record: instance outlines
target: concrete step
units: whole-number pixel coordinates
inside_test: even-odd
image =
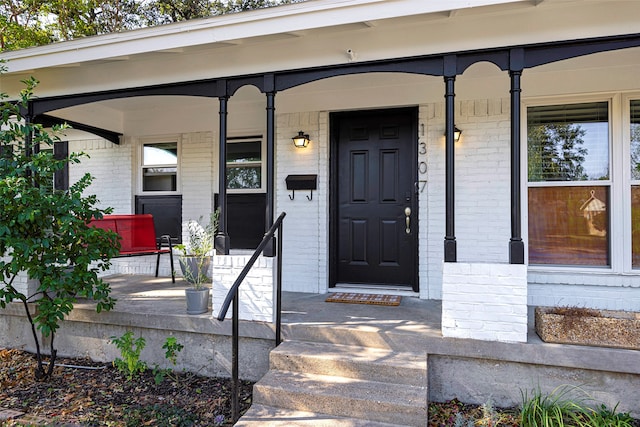
[[[251,407],[235,425],[235,427],[306,427],[310,426],[319,427],[398,427],[402,425],[377,422],[367,420],[348,418],[325,414],[285,409],[253,404]]]
[[[285,340],[294,341],[329,343],[343,345],[360,345],[365,347],[391,350],[399,352],[413,352],[417,353],[425,351],[428,345],[427,334],[416,334],[408,325],[409,331],[405,332],[400,328],[386,328],[368,324],[364,325],[356,323],[352,324],[333,324],[328,328],[325,322],[321,324],[283,324],[283,335]]]
[[[322,375],[289,371],[271,370],[254,386],[253,400],[256,404],[272,407],[319,413],[379,422],[393,423],[406,426],[425,426],[427,422],[427,388],[404,384],[396,384],[336,376]]]
[[[308,373],[313,374],[326,375],[388,383],[398,383],[421,387],[427,387],[427,360],[426,351],[421,354],[409,352],[396,352],[385,349],[331,344],[327,343],[295,341],[285,341],[270,353],[270,368],[278,370]]]

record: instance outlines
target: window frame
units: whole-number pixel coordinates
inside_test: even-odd
[[[144,195],[172,195],[181,194],[181,170],[182,148],[181,137],[178,135],[167,135],[169,136],[149,137],[140,138],[137,152],[138,156],[137,165],[137,174],[138,178],[137,189],[137,194]],[[144,191],[144,169],[150,167],[170,167],[174,166],[173,164],[160,164],[144,165],[144,149],[145,145],[160,144],[165,143],[176,143],[177,160],[175,166],[176,167],[176,191]]]
[[[265,156],[266,150],[266,140],[264,132],[245,132],[244,134],[230,135],[226,139],[227,149],[229,144],[252,141],[260,139],[260,162],[233,162],[227,163],[226,159],[224,160],[225,168],[225,173],[227,184],[226,194],[233,194],[266,193],[266,160]],[[227,168],[236,164],[244,166],[253,165],[260,165],[261,182],[260,188],[228,188],[228,181]]]
[[[522,234],[525,241],[525,257],[528,268],[533,272],[549,272],[553,271],[583,273],[597,271],[603,273],[639,273],[639,269],[631,270],[631,240],[630,236],[631,226],[631,202],[629,181],[630,169],[628,152],[630,144],[627,129],[627,137],[623,135],[624,122],[630,122],[628,105],[625,113],[622,100],[628,96],[637,99],[630,94],[623,96],[618,93],[604,93],[585,96],[565,96],[530,98],[524,100],[521,104],[521,172],[521,209],[523,213],[523,227]],[[545,264],[529,264],[529,188],[544,187],[569,187],[579,187],[607,186],[609,190],[609,266]],[[591,102],[607,102],[609,131],[608,139],[609,161],[609,178],[605,180],[571,181],[539,181],[529,182],[528,169],[528,107],[587,103]]]
[[[623,231],[624,243],[624,262],[625,272],[636,274],[640,274],[640,267],[633,269],[632,238],[632,213],[631,186],[640,186],[640,179],[633,180],[631,176],[631,111],[630,104],[632,100],[640,101],[640,92],[630,92],[623,94],[621,102],[621,135],[623,143],[623,150],[622,156],[624,161],[623,166],[623,173],[622,177],[623,185],[624,205],[623,220],[626,227]]]

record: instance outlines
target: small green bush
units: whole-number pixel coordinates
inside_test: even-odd
[[[184,347],[183,345],[179,343],[175,337],[167,337],[162,347],[165,351],[165,357],[174,367],[176,364],[178,355]],[[166,377],[170,377],[172,380],[177,381],[177,377],[171,374],[174,372],[171,368],[162,369],[156,364],[153,371],[154,376],[154,380],[156,384],[160,384],[164,381]]]
[[[146,363],[140,360],[140,354],[146,344],[145,338],[141,337],[134,340],[132,331],[128,331],[120,337],[112,336],[111,341],[120,351],[122,358],[116,358],[113,363],[119,371],[127,375],[127,379],[130,381],[138,374],[144,372],[147,368]]]

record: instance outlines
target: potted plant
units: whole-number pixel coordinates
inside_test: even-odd
[[[187,311],[188,314],[200,314],[208,311],[208,305],[210,288],[204,285],[212,282],[208,274],[211,264],[211,260],[214,250],[214,239],[217,231],[219,211],[217,210],[210,215],[209,223],[205,225],[201,224],[202,218],[198,221],[190,220],[187,225],[188,234],[187,243],[174,246],[180,253],[178,260],[185,280],[193,286],[186,289]]]

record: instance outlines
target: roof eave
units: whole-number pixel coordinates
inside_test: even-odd
[[[302,3],[194,20],[124,32],[84,38],[37,47],[1,53],[0,59],[7,60],[8,73],[18,73],[48,67],[62,66],[157,51],[177,49],[207,44],[224,43],[240,44],[245,39],[297,32],[349,24],[418,15],[438,13],[450,13],[455,10],[511,3],[528,2],[527,0],[309,0]]]

